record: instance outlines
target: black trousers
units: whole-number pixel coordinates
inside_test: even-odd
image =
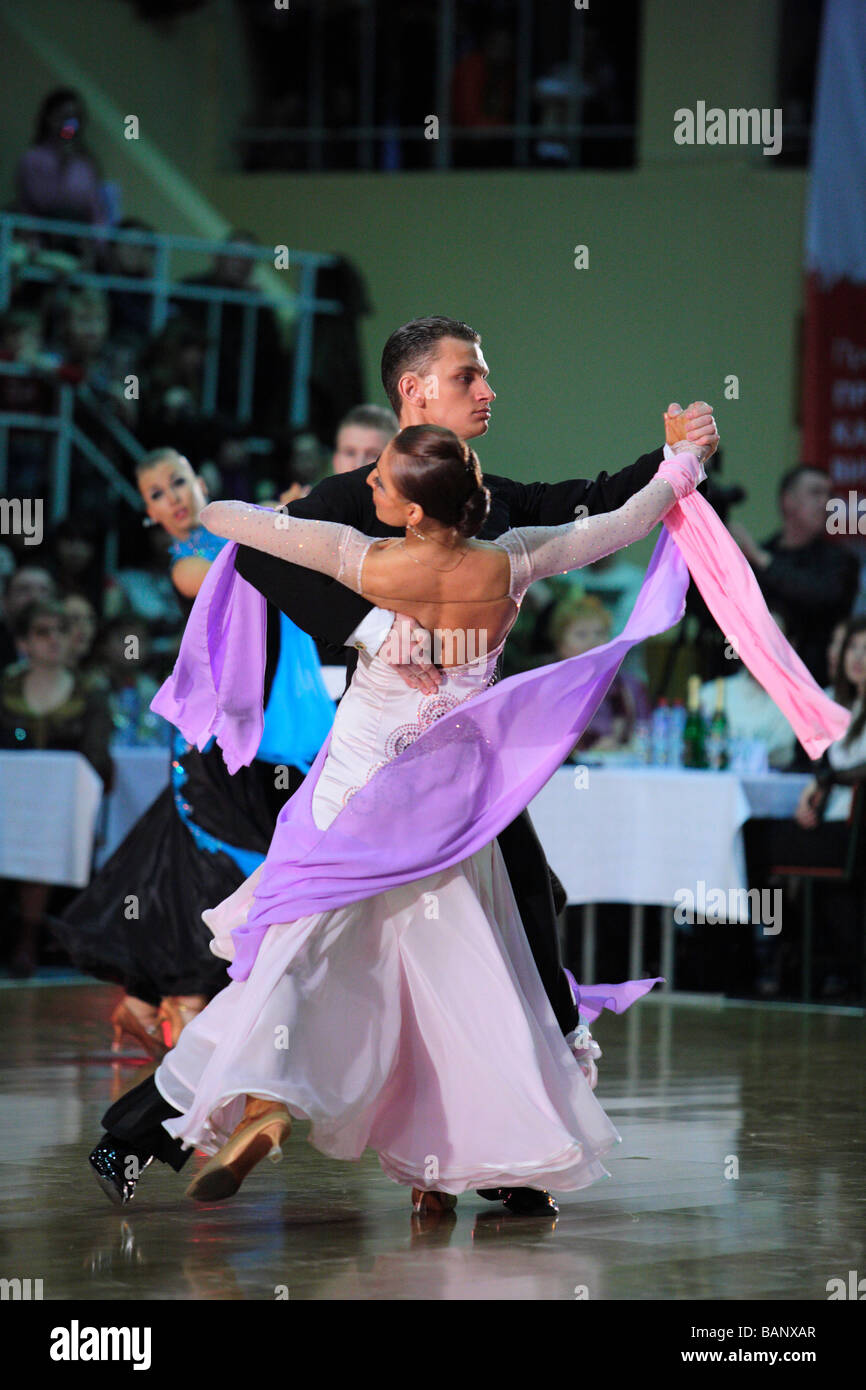
[[[578,1026],[578,1013],[562,961],[557,930],[554,892],[557,887],[561,896],[559,911],[564,906],[565,895],[559,882],[552,874],[528,813],[524,811],[499,834],[498,840],[527,938],[544,987],[560,1027],[565,1035]]]
[[[161,1125],[163,1121],[181,1114],[164,1100],[151,1076],[123,1096],[108,1109],[102,1119],[106,1134],[127,1152],[133,1154],[143,1163],[153,1157],[179,1171],[192,1155],[192,1149],[184,1150],[178,1140],[172,1138]]]

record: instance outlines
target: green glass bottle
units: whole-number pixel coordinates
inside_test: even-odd
[[[687,716],[683,734],[683,766],[691,768],[707,768],[706,741],[706,726],[700,704],[700,691],[701,683],[699,675],[692,675],[688,680]]]
[[[729,728],[725,708],[724,678],[718,678],[715,683],[715,709],[710,725],[707,741],[707,756],[709,767],[716,770],[725,770],[729,765]]]

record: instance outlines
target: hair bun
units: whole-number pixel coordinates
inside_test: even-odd
[[[485,486],[480,486],[472,493],[463,506],[456,527],[457,532],[462,536],[468,538],[475,536],[484,523],[489,512],[491,499],[489,489]]]

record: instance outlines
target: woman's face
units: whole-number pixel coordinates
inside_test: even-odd
[[[366,481],[372,492],[377,518],[385,524],[397,527],[406,526],[408,502],[395,488],[391,467],[392,447],[389,443],[382,453],[376,466],[368,475]]]
[[[57,614],[40,614],[34,619],[26,636],[19,644],[24,655],[31,668],[40,669],[65,665],[68,639],[66,621]]]
[[[609,637],[609,627],[602,617],[577,617],[564,629],[557,645],[558,654],[563,659],[582,654],[607,642]]]
[[[140,474],[138,480],[139,489],[145,502],[148,516],[176,539],[185,539],[198,523],[200,513],[208,500],[203,481],[196,476],[186,459],[168,460],[157,463]]]
[[[844,674],[861,696],[866,692],[866,631],[860,631],[852,635],[847,644],[842,658]]]

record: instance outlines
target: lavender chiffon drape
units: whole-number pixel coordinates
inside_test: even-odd
[[[626,629],[611,642],[570,659],[518,675],[486,689],[443,716],[358,790],[326,830],[315,826],[311,799],[331,741],[325,743],[301,787],[282,810],[246,923],[232,933],[237,951],[229,973],[235,980],[247,979],[269,925],[298,922],[298,951],[304,943],[304,918],[372,896],[459,863],[490,842],[527,806],[576,744],[630,648],[672,627],[683,615],[690,570],[723,632],[736,637],[740,656],[788,718],[804,746],[813,758],[843,733],[850,715],[822,692],[771,618],[747,562],[709,504],[694,492],[670,509]],[[174,671],[151,704],[199,748],[214,734],[231,772],[252,758],[261,736],[265,600],[234,571],[235,545],[227,545],[211,568],[192,611]],[[649,980],[582,988],[579,1007],[590,1021],[605,1006],[620,1012],[656,982]]]

